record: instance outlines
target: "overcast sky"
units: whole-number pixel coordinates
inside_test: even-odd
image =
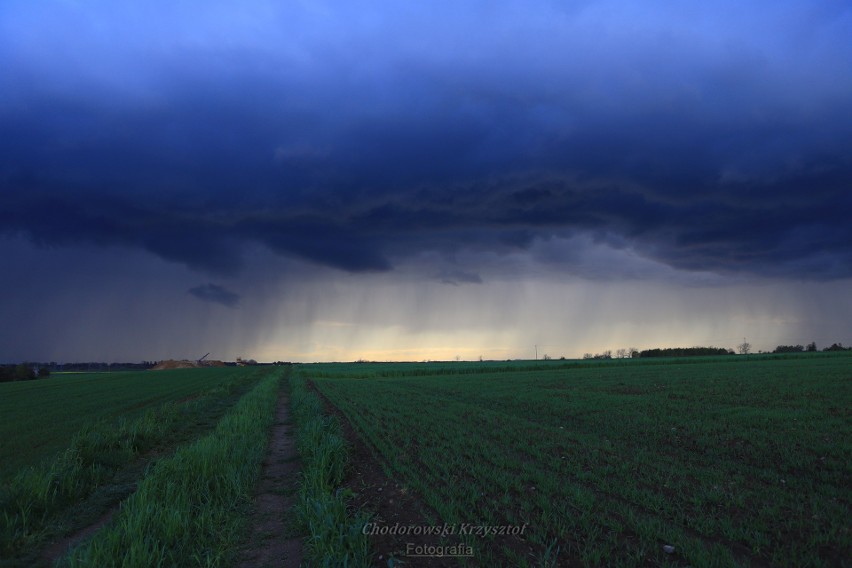
[[[535,352],[571,357],[614,348],[707,345],[733,347],[745,337],[759,350],[789,343],[852,343],[852,7],[847,1],[668,2],[495,0],[466,2],[233,1],[229,2],[4,0],[0,5],[0,295],[0,360],[140,360],[201,357],[303,360],[532,358]]]

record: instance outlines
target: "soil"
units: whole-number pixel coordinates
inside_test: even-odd
[[[52,566],[68,553],[70,549],[93,535],[110,521],[120,508],[117,504],[109,510],[93,523],[60,540],[53,543],[42,552],[42,560]]]
[[[10,562],[9,566],[26,566],[33,568],[44,566],[53,566],[74,547],[92,536],[109,522],[119,510],[120,503],[136,491],[138,481],[144,474],[145,468],[161,456],[159,451],[152,450],[117,472],[109,484],[99,487],[88,497],[68,510],[49,530],[55,535],[39,550]]]
[[[188,368],[217,367],[222,367],[226,366],[224,362],[216,360],[202,361],[202,362],[186,360],[163,360],[149,370],[164,370]]]
[[[294,501],[294,493],[297,486],[299,466],[293,426],[289,414],[289,399],[286,386],[282,386],[277,405],[276,419],[270,432],[267,454],[262,466],[261,478],[258,484],[254,510],[249,520],[250,534],[247,545],[241,552],[238,566],[246,568],[275,567],[299,567],[302,561],[302,541],[291,529],[287,521],[292,517],[291,511]]]

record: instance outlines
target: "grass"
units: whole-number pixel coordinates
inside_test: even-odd
[[[204,421],[219,416],[265,373],[254,370],[243,370],[239,373],[220,374],[220,379],[228,379],[218,383],[192,400],[180,404],[170,401],[148,410],[134,419],[102,420],[85,425],[71,440],[67,448],[53,458],[21,469],[15,475],[7,477],[0,486],[0,555],[3,559],[2,565],[30,565],[36,558],[39,547],[51,536],[60,536],[76,524],[78,518],[95,516],[104,509],[103,496],[116,493],[109,490],[110,484],[126,485],[134,480],[118,479],[131,462],[146,451],[167,445],[204,428]],[[201,373],[182,373],[171,377],[176,380]],[[86,502],[97,492],[105,494]],[[187,381],[197,386],[198,381]]]
[[[494,536],[469,540],[477,552],[474,564],[561,565],[570,561],[588,565],[687,564],[694,566],[734,566],[754,563],[778,566],[833,566],[852,557],[850,469],[852,451],[852,356],[819,356],[802,357],[725,357],[694,360],[582,362],[487,366],[484,371],[470,371],[471,365],[445,364],[430,376],[426,365],[412,366],[411,376],[386,367],[352,363],[350,380],[343,365],[331,368],[313,383],[346,415],[361,436],[379,452],[395,477],[422,497],[441,517],[434,522],[529,526],[522,541]],[[313,378],[323,374],[322,366],[305,369]]]
[[[70,552],[62,564],[72,566],[113,566],[134,567],[163,566],[221,566],[229,563],[240,539],[245,513],[251,502],[251,493],[259,474],[267,443],[267,431],[274,419],[276,402],[282,371],[277,370],[265,378],[222,419],[212,433],[178,449],[172,456],[159,461],[140,483],[136,492],[125,501],[116,517],[89,541]]]
[[[148,411],[170,401],[177,401],[194,396],[245,375],[245,368],[225,368],[183,369],[164,371],[145,371],[56,375],[46,380],[0,383],[0,478],[14,473],[22,467],[34,464],[64,450],[80,429],[99,421],[133,420]]]
[[[563,370],[593,368],[608,368],[638,364],[637,359],[551,359],[543,360],[507,360],[414,362],[327,363],[303,365],[312,378],[407,378],[429,376],[487,375],[508,372],[537,372],[545,370]],[[745,356],[717,356],[644,358],[640,360],[642,365],[678,365],[701,364],[717,362],[746,364],[761,360],[806,360],[812,358],[821,359],[850,356],[845,352],[835,352],[813,353],[762,353]]]
[[[359,567],[371,565],[371,554],[368,547],[368,539],[361,531],[370,518],[363,514],[352,514],[347,507],[347,502],[351,495],[341,488],[347,461],[347,447],[339,424],[334,417],[323,415],[321,403],[315,394],[307,390],[304,378],[299,377],[292,379],[291,402],[295,422],[298,430],[297,445],[302,465],[302,471],[296,506],[296,516],[299,529],[306,535],[305,556],[310,566],[338,566]]]

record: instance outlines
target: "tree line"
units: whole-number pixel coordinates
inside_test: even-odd
[[[0,365],[0,382],[18,381],[25,380],[30,380],[46,378],[50,375],[50,371],[49,367],[30,364],[28,363],[22,363],[15,365]]]
[[[24,362],[17,364],[0,364],[0,382],[40,379],[50,377],[51,371],[84,372],[100,372],[126,370],[143,370],[151,367],[156,363],[151,361],[144,361],[140,363],[110,363],[98,362],[68,363],[62,364],[54,362]]]
[[[706,347],[695,346],[697,347],[659,348],[646,349],[641,351],[635,348],[617,349],[614,355],[612,350],[607,350],[601,353],[595,354],[586,353],[582,358],[587,359],[640,358],[665,357],[677,357],[700,356],[723,355],[729,355],[735,352],[726,348]]]
[[[617,349],[615,353],[610,349],[596,354],[585,353],[582,359],[610,359],[633,358],[676,357],[709,356],[734,355],[735,353],[750,354],[752,350],[751,344],[745,341],[737,346],[736,350],[724,348],[695,346],[693,347],[656,348],[641,350],[634,348]],[[771,353],[779,354],[783,353],[816,352],[820,351],[814,341],[805,346],[799,345],[778,345]],[[823,348],[821,352],[846,351],[852,351],[852,347],[845,347],[840,343],[834,343],[830,346]]]
[[[808,352],[817,352],[818,350],[815,341],[806,346],[798,345],[781,345],[777,346],[773,353],[785,353]],[[838,342],[822,349],[822,352],[847,351],[852,351],[852,347],[845,347],[840,343]]]

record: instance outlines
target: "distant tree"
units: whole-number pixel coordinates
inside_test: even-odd
[[[584,359],[592,359],[595,357],[590,353],[584,353],[583,358]]]
[[[810,342],[806,347],[806,351],[809,352],[817,352],[817,347],[815,342]]]
[[[14,375],[13,371],[10,367],[4,366],[0,366],[0,382],[6,382],[14,380]]]
[[[551,360],[551,356],[547,355],[549,354],[544,354],[543,356],[543,360]]]
[[[828,347],[824,348],[823,351],[825,352],[840,351],[844,351],[848,350],[852,348],[844,348],[841,343],[835,343]]]
[[[50,368],[49,366],[43,366],[39,368],[38,377],[39,379],[43,378],[47,378],[49,377],[51,373]]]
[[[13,374],[14,376],[14,380],[30,380],[35,378],[35,374],[33,370],[32,366],[26,363],[22,363],[15,366]]]
[[[746,355],[750,353],[751,351],[751,344],[746,341],[745,341],[737,346],[737,351],[741,354]]]
[[[639,356],[639,352],[637,348],[633,347],[629,347],[631,348],[628,348],[628,356],[631,358],[635,358]]]
[[[627,356],[627,350],[623,348],[620,348],[616,350],[616,358],[620,358],[619,359],[628,357]]]
[[[803,352],[805,348],[801,345],[778,345],[772,353],[790,353]]]

